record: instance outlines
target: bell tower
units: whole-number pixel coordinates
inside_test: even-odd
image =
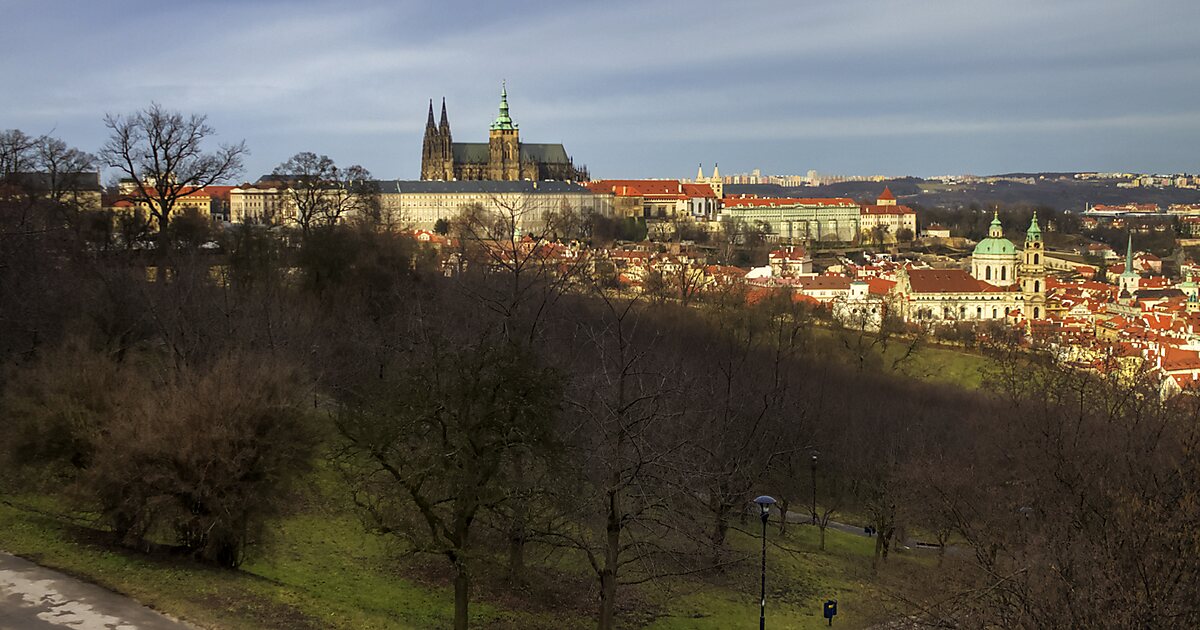
[[[1046,276],[1044,264],[1044,246],[1035,211],[1027,232],[1019,272],[1019,279],[1026,318],[1030,320],[1042,319],[1046,317]]]
[[[518,126],[511,120],[507,98],[506,87],[503,83],[498,116],[490,127],[489,142],[488,179],[499,181],[515,181],[521,179],[520,147]]]

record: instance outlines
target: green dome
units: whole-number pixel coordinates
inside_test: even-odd
[[[988,237],[978,243],[973,252],[973,256],[1016,256],[1017,252],[1013,243],[1006,238]]]

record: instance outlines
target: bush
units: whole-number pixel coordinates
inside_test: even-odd
[[[240,566],[248,546],[259,540],[266,519],[284,509],[291,482],[310,465],[316,439],[306,420],[304,387],[296,372],[263,358],[226,357],[203,369],[171,369],[163,379],[146,378],[138,365],[114,362],[102,354],[75,347],[51,353],[13,378],[3,404],[14,426],[2,443],[9,462],[35,468],[50,466],[62,472],[63,488],[85,509],[97,511],[123,545],[141,548],[154,534],[171,534],[180,552],[226,567]]]

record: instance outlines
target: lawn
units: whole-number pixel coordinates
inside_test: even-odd
[[[300,512],[277,523],[273,544],[258,550],[240,572],[215,569],[175,557],[146,555],[110,547],[99,532],[50,514],[54,501],[25,497],[11,505],[0,502],[0,548],[129,595],[157,609],[207,628],[449,628],[452,617],[452,596],[443,560],[437,557],[405,555],[394,541],[368,533],[327,487],[321,501],[308,496]],[[861,628],[893,617],[871,568],[872,540],[831,530],[826,553],[817,550],[817,532],[813,527],[793,525],[784,539],[772,527],[768,540],[768,614],[772,628],[813,628],[824,625],[820,604],[831,597],[839,600],[838,627]],[[623,627],[659,630],[753,627],[758,615],[759,565],[757,523],[750,523],[748,531],[731,531],[731,553],[746,559],[720,574],[666,579],[621,589],[619,605]],[[479,561],[472,611],[472,627],[516,629],[586,628],[594,626],[595,584],[579,558],[531,551],[530,583],[518,590],[506,582],[499,562]],[[897,556],[882,573],[890,579],[906,571],[919,570],[923,563]],[[30,502],[43,512],[29,511]]]

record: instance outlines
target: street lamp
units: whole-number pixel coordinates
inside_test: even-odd
[[[813,525],[817,525],[816,492],[816,477],[818,453],[816,450],[811,452],[811,472],[812,490],[811,515]]]
[[[765,495],[757,497],[754,501],[760,508],[761,512],[762,530],[762,555],[761,586],[760,609],[760,630],[765,630],[765,592],[766,570],[766,541],[767,525],[771,508],[776,502],[775,498]]]

